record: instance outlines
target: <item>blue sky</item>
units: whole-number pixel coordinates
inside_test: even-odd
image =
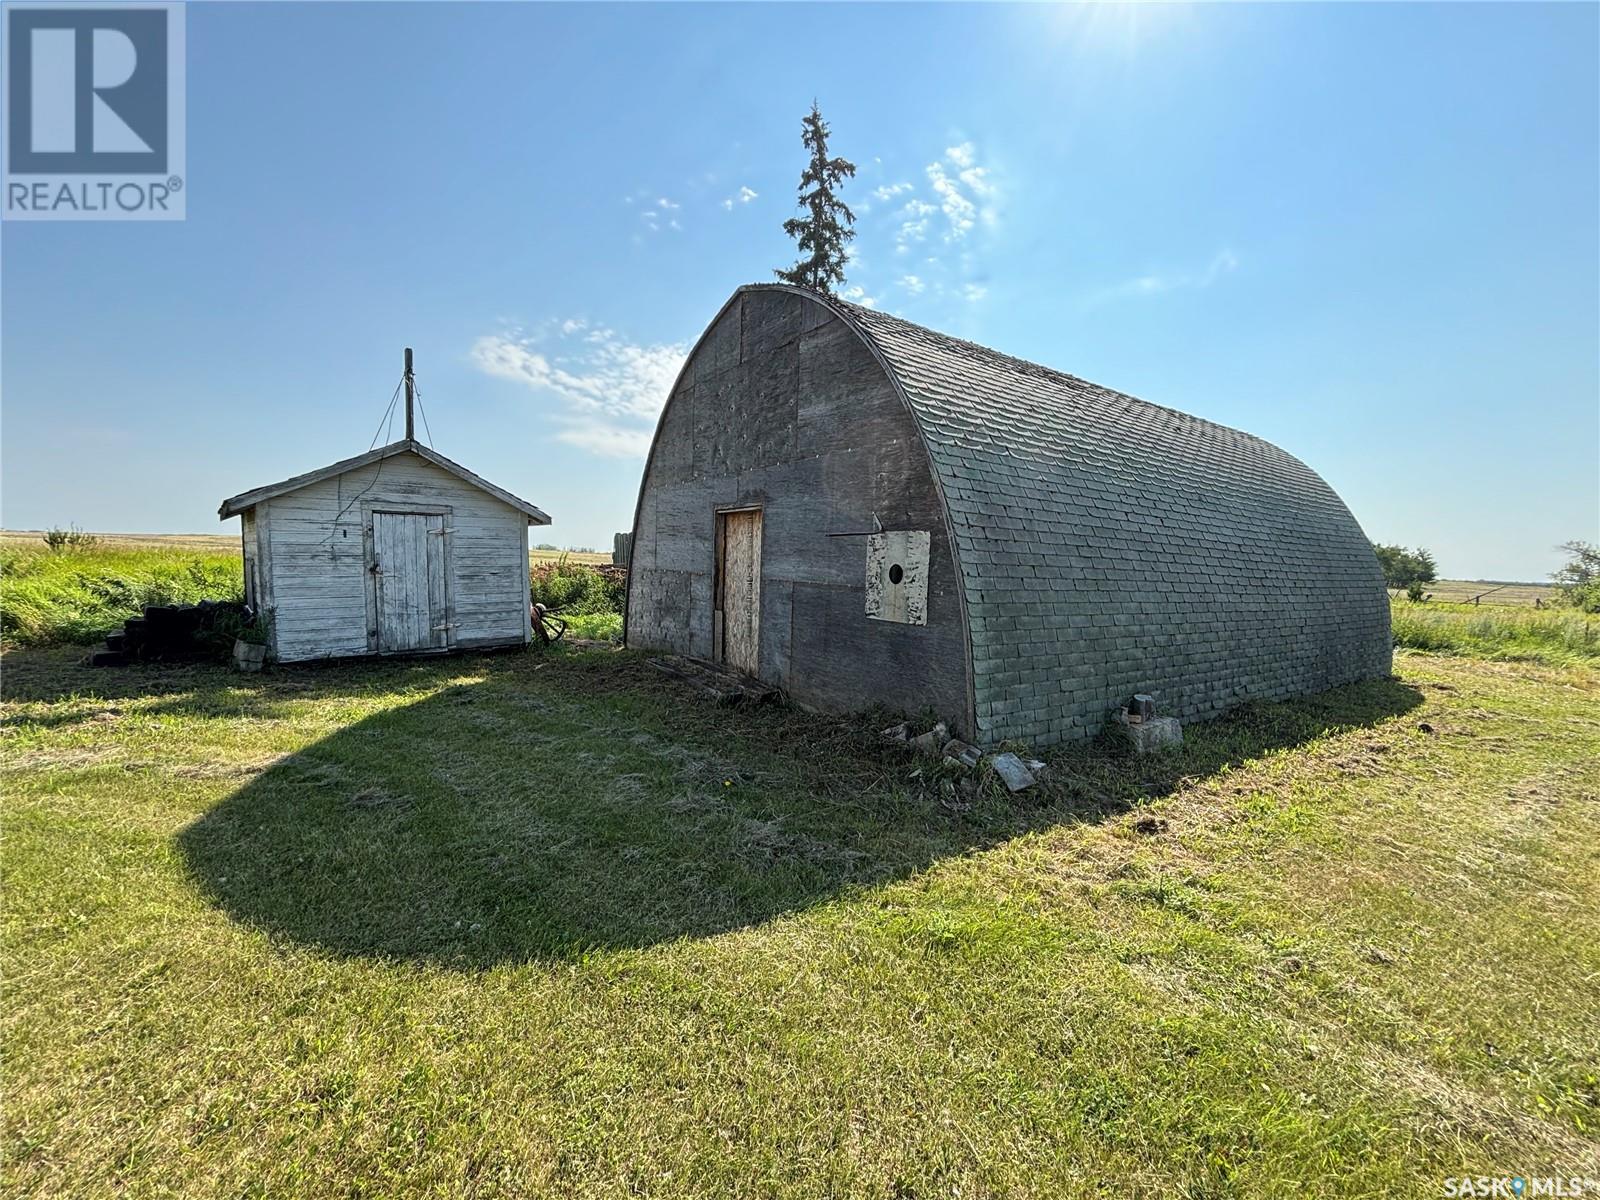
[[[3,523],[12,528],[65,523],[116,531],[214,531],[220,498],[366,449],[411,344],[437,449],[552,512],[554,542],[602,546],[630,523],[645,441],[680,358],[733,288],[792,260],[782,231],[802,164],[798,122],[814,95],[859,174],[845,194],[861,214],[850,283],[880,308],[1265,437],[1307,460],[1345,497],[1371,538],[1431,546],[1452,577],[1540,578],[1557,564],[1555,542],[1600,536],[1600,7],[1585,5],[988,6],[191,5],[188,15],[188,215],[186,223],[27,223],[3,229]]]

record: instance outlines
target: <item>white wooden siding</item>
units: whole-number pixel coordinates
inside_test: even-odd
[[[275,653],[280,661],[361,655],[374,652],[366,520],[374,507],[400,511],[448,510],[449,620],[453,645],[466,646],[525,642],[528,636],[527,519],[523,513],[409,452],[307,486],[258,505],[255,512],[261,547],[259,572],[273,615]]]
[[[446,591],[447,544],[447,513],[401,513],[372,510],[372,574],[375,581],[378,650],[382,652],[447,649],[451,627]]]

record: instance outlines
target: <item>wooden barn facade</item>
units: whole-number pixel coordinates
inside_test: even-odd
[[[829,297],[784,285],[753,285],[736,291],[694,348],[665,406],[647,462],[635,517],[626,624],[628,644],[720,661],[819,707],[850,710],[876,703],[911,713],[931,708],[972,741],[1050,743],[1091,734],[1134,693],[1155,693],[1162,711],[1188,720],[1211,716],[1249,699],[1282,699],[1390,672],[1388,600],[1372,549],[1345,505],[1313,471],[1271,443]]]
[[[531,638],[527,526],[550,523],[545,513],[409,437],[359,456],[227,499],[218,510],[222,519],[241,517],[246,600],[270,621],[272,656],[282,662],[383,654],[408,654],[524,644]]]

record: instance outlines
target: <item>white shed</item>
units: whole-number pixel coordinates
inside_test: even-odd
[[[527,526],[551,522],[541,509],[490,483],[409,436],[359,456],[227,499],[219,508],[221,519],[241,516],[246,601],[270,617],[271,653],[282,662],[378,654],[441,652],[458,649],[526,644],[531,636]]]

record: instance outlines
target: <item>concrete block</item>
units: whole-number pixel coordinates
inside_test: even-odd
[[[1126,711],[1119,711],[1116,719],[1126,731],[1130,742],[1136,754],[1143,755],[1175,748],[1182,745],[1183,740],[1180,721],[1174,717],[1156,717],[1137,722],[1129,721]]]

